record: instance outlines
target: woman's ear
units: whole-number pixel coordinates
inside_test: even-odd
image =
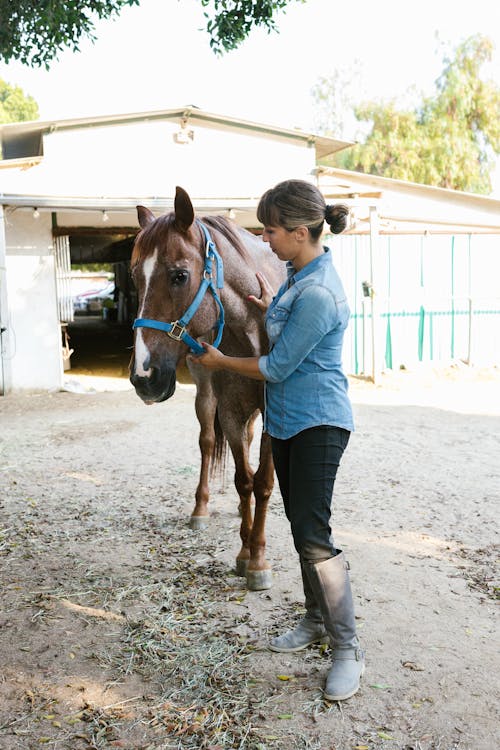
[[[294,232],[296,241],[300,242],[304,242],[308,240],[309,238],[309,232],[308,228],[304,225],[301,225],[296,228],[295,228]]]

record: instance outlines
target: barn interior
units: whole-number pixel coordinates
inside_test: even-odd
[[[101,269],[108,279],[107,285],[102,279],[100,285],[89,275],[88,281],[80,280],[81,293],[73,299],[73,318],[63,329],[63,340],[71,354],[64,367],[75,375],[89,375],[120,378],[128,378],[128,368],[133,340],[132,323],[136,316],[137,302],[135,290],[130,275],[130,260],[136,229],[122,229],[98,230],[94,228],[89,233],[89,229],[72,229],[69,235],[71,273],[74,277],[82,273],[82,269]]]

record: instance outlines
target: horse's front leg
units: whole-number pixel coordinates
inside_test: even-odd
[[[207,528],[209,516],[208,506],[209,496],[209,474],[216,441],[214,424],[217,402],[210,380],[204,377],[203,379],[197,379],[197,389],[195,401],[195,410],[200,425],[199,444],[201,456],[201,462],[199,480],[195,495],[195,506],[189,521],[190,528],[194,530],[201,530]]]
[[[250,555],[246,576],[248,588],[252,590],[269,589],[272,585],[272,571],[265,558],[266,539],[265,534],[265,527],[268,505],[274,484],[274,468],[271,449],[271,439],[267,433],[263,433],[261,439],[259,465],[253,480],[253,488],[255,499],[255,512],[249,541]]]

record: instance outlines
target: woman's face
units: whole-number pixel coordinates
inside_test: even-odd
[[[292,261],[300,248],[296,240],[294,232],[291,232],[280,226],[265,225],[262,237],[264,241],[269,243],[271,249],[280,260],[285,261]]]

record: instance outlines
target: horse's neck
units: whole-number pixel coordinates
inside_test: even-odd
[[[255,275],[255,271],[247,266],[240,257],[241,268],[236,268],[228,263],[224,263],[224,287],[221,291],[221,297],[224,307],[225,313],[226,327],[235,329],[248,328],[252,323],[259,324],[259,319],[263,316],[256,306],[248,299],[249,295],[260,296],[260,286]]]
[[[228,279],[235,292],[246,299],[251,294],[259,297],[261,293],[260,284],[256,276],[257,271],[261,272],[268,280],[273,288],[277,290],[285,275],[285,265],[278,260],[267,244],[263,242],[261,238],[252,234],[246,230],[240,229],[240,238],[248,255],[248,259],[242,256],[234,246],[228,247],[225,253],[225,260],[228,270]]]
[[[257,271],[263,273],[276,291],[279,286],[285,273],[284,264],[278,261],[267,245],[258,238],[247,232],[242,232],[241,237],[249,257],[245,259],[236,248],[228,243],[221,248],[224,261],[224,287],[220,294],[224,305],[226,324],[225,328],[226,343],[234,354],[246,356],[267,351],[267,340],[264,329],[264,316],[258,307],[248,299],[249,294],[260,298],[261,292],[260,284],[256,276]]]

